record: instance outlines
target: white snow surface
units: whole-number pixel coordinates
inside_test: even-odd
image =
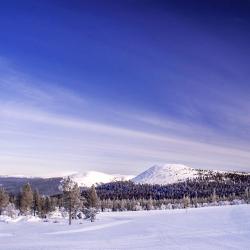
[[[114,181],[122,181],[131,179],[135,176],[131,175],[127,175],[113,174],[108,174],[96,171],[88,171],[84,173],[79,173],[71,175],[70,176],[74,182],[75,182],[80,186],[85,186],[89,187],[94,184],[106,183]]]
[[[219,250],[237,250],[249,249],[250,241],[250,205],[234,205],[236,206],[212,207],[183,209],[127,212],[107,212],[99,214],[96,222],[92,223],[88,221],[74,221],[72,226],[68,226],[66,221],[62,219],[54,223],[51,221],[46,222],[38,221],[32,223],[28,220],[20,220],[13,223],[0,222],[0,249],[7,250],[94,250],[128,249],[133,250],[137,249],[170,250],[186,250],[190,249],[199,250]]]
[[[185,165],[179,164],[167,164],[160,166],[156,165],[150,168],[132,179],[135,183],[141,183],[165,185],[174,183],[188,179],[192,179],[198,176],[198,170],[192,168]]]
[[[29,215],[30,216],[18,216],[14,218],[8,217],[10,216],[2,215],[0,217],[0,223],[2,222],[9,223],[26,222],[37,222],[41,221],[41,219],[37,217]]]

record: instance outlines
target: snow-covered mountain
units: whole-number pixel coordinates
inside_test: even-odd
[[[132,179],[135,176],[131,175],[127,175],[113,174],[108,174],[100,172],[94,171],[88,171],[84,173],[79,173],[71,175],[70,176],[78,185],[82,187],[84,186],[89,187],[94,184],[106,183],[114,181],[123,181]]]
[[[82,187],[89,187],[93,184],[97,184],[106,183],[114,181],[119,181],[132,179],[135,176],[131,175],[107,174],[101,172],[93,171],[88,171],[84,173],[64,174],[63,176],[57,177],[46,178],[42,177],[14,176],[0,176],[0,186],[4,187],[8,192],[13,193],[18,193],[24,184],[30,183],[33,189],[38,189],[41,194],[48,195],[53,195],[57,194],[61,192],[58,187],[59,187],[61,182],[63,178],[69,176]]]
[[[143,172],[131,180],[134,182],[144,184],[142,183],[153,184],[158,184],[162,185],[175,183],[181,181],[183,181],[187,179],[192,179],[198,177],[200,171],[196,169],[194,169],[185,165],[179,164],[167,164],[160,166],[156,165]]]
[[[130,180],[136,183],[141,183],[165,185],[175,183],[189,179],[193,179],[199,176],[209,178],[212,180],[216,181],[216,176],[218,173],[222,174],[222,178],[228,178],[227,174],[245,175],[249,176],[250,173],[238,172],[226,171],[206,170],[196,169],[180,164],[166,164],[160,166],[156,165],[136,176],[130,175],[112,174],[108,174],[96,171],[87,171],[83,173],[72,173],[50,178],[38,177],[16,176],[0,176],[0,187],[3,186],[8,192],[13,193],[18,193],[24,184],[30,183],[33,189],[39,189],[40,194],[51,195],[60,193],[58,187],[64,177],[69,176],[81,187],[89,187],[94,184],[103,184],[116,181],[121,181]]]

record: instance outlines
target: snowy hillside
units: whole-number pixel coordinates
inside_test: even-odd
[[[209,170],[201,169],[195,169],[182,164],[166,164],[161,166],[157,165],[153,166],[132,179],[132,181],[136,183],[146,184],[155,184],[164,185],[176,183],[187,180],[188,179],[194,179],[198,177],[209,177],[209,178],[214,180],[215,182],[215,179],[213,179],[218,173],[222,175],[222,178],[229,178],[225,175],[232,174],[239,176],[249,176],[250,174],[250,173],[245,172],[227,171]]]
[[[108,174],[100,172],[94,171],[88,171],[84,173],[74,174],[70,176],[73,180],[74,181],[78,183],[78,185],[82,187],[85,186],[89,187],[94,184],[105,183],[111,182],[114,181],[123,181],[128,180],[133,178],[135,176],[130,175]]]
[[[192,179],[199,176],[199,170],[194,169],[190,167],[180,164],[166,164],[161,166],[156,165],[150,168],[144,172],[132,179],[133,182],[138,183],[158,184],[162,185],[175,183],[179,181],[183,181],[187,179]]]

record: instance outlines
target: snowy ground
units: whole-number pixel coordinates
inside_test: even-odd
[[[76,223],[71,226],[66,225],[65,222],[57,223],[50,222],[26,221],[21,220],[16,222],[0,222],[0,249],[7,250],[46,250],[103,249],[177,249],[220,249],[249,249],[250,245],[250,205],[237,205],[239,206],[211,207],[194,209],[182,210],[148,211],[132,212],[120,212],[99,214],[97,221],[93,223],[85,221],[81,224]]]

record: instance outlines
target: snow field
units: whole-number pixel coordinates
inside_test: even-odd
[[[189,249],[219,249],[241,249],[239,250],[249,249],[250,241],[250,205],[238,205],[236,206],[213,207],[172,210],[167,210],[128,212],[112,212],[102,213],[97,216],[97,221],[93,223],[86,221],[75,221],[72,226],[68,226],[66,221],[62,219],[56,221],[59,223],[53,223],[53,220],[48,222],[36,221],[32,219],[24,219],[14,222],[0,222],[0,249],[3,250],[66,250],[113,249],[151,249],[155,250],[162,249],[176,250]]]

